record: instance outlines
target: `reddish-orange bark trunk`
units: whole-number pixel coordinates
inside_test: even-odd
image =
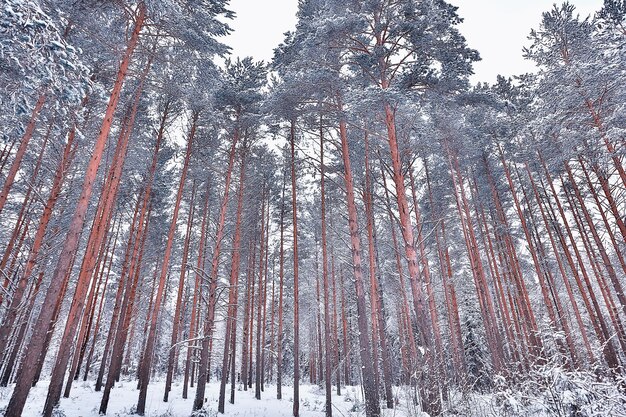
[[[22,370],[18,375],[14,391],[6,411],[8,415],[17,415],[21,414],[36,373],[36,369],[33,365],[47,352],[45,341],[49,325],[54,315],[54,307],[62,295],[65,280],[78,247],[80,234],[83,228],[86,213],[91,197],[93,186],[103,154],[103,150],[111,127],[115,110],[119,101],[123,85],[146,15],[146,5],[141,1],[138,6],[133,32],[127,44],[105,114],[104,119],[85,174],[79,201],[71,220],[66,238],[43,303],[43,307],[33,327],[33,333],[24,356]]]
[[[339,123],[342,156],[344,168],[344,180],[348,210],[348,218],[352,259],[356,296],[359,349],[362,369],[362,381],[365,394],[366,414],[370,417],[380,417],[380,409],[378,389],[375,383],[374,368],[375,364],[373,364],[367,319],[366,299],[363,279],[360,237],[358,223],[358,217],[356,208],[353,175],[350,160],[346,122],[342,117]]]
[[[35,104],[32,114],[21,139],[20,144],[7,173],[4,184],[0,192],[0,213],[1,213],[7,200],[11,188],[14,182],[15,178],[34,132],[37,120],[46,100],[46,95],[42,93]]]
[[[230,348],[236,346],[237,307],[238,297],[238,288],[241,248],[243,204],[246,162],[245,155],[246,150],[244,146],[241,156],[239,176],[239,187],[237,195],[237,207],[235,225],[235,234],[233,243],[231,268],[227,314],[222,365],[222,375],[220,383],[220,390],[218,402],[218,412],[224,413],[225,409],[225,401],[229,359],[230,359],[232,368],[234,366],[236,350]],[[234,404],[234,391],[231,391],[230,403]],[[234,383],[234,375],[231,375],[231,382]]]

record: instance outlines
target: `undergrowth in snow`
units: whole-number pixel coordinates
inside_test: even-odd
[[[238,384],[234,405],[227,402],[225,417],[292,417],[293,387],[283,386],[283,400],[276,400],[276,386],[267,384],[260,400],[254,399],[254,390],[243,391],[242,385]],[[173,384],[169,403],[162,402],[164,381],[157,381],[149,386],[146,410],[146,417],[190,417],[195,389],[190,389],[188,399],[182,399],[182,385]],[[60,406],[56,411],[55,417],[88,417],[97,416],[102,393],[94,391],[93,383],[81,383],[75,385],[69,398],[62,398]],[[107,416],[118,417],[126,417],[134,415],[138,392],[135,382],[121,381],[112,391]],[[351,417],[364,416],[364,403],[360,387],[343,387],[340,397],[333,391],[333,414],[339,417]],[[303,385],[300,390],[301,400],[301,416],[324,416],[324,390],[317,385]],[[46,397],[48,382],[43,380],[32,390],[22,417],[39,417]],[[219,383],[211,382],[207,387],[207,400],[203,409],[193,414],[193,417],[216,417],[219,388]],[[390,417],[424,416],[416,413],[399,399],[404,397],[403,389],[397,389],[396,393],[399,405],[397,409],[383,409],[383,416]],[[10,398],[12,387],[0,388],[0,415],[6,406]]]

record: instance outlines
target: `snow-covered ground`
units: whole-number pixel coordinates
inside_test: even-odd
[[[267,385],[260,401],[254,398],[254,389],[246,391],[240,390],[241,386],[237,387],[235,404],[226,403],[226,412],[223,416],[252,417],[292,417],[293,387],[283,386],[283,400],[276,400],[276,386]],[[190,417],[195,388],[189,389],[189,399],[182,399],[182,386],[174,383],[168,404],[162,401],[164,382],[156,381],[149,386],[146,410],[146,417]],[[76,382],[69,397],[61,400],[60,409],[66,417],[84,417],[97,416],[102,393],[93,391],[93,383]],[[138,397],[135,381],[128,382],[122,381],[112,391],[107,416],[126,416],[131,414]],[[344,387],[340,397],[333,391],[333,414],[339,417],[352,417],[363,416],[362,395],[359,387]],[[300,390],[301,402],[300,412],[303,417],[318,417],[324,415],[324,390],[314,385],[303,385]],[[22,417],[39,417],[46,396],[48,381],[41,381],[31,392]],[[207,397],[206,409],[216,414],[219,383],[213,382],[207,386]],[[383,410],[384,417],[404,417],[416,415],[414,411],[409,411],[401,401],[399,408]],[[0,388],[0,412],[5,408],[11,395],[12,387]]]

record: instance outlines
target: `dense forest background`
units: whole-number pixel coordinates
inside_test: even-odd
[[[135,390],[137,398],[129,412],[144,415],[149,391],[169,400],[189,397],[188,412],[201,416],[236,408],[247,390],[257,399],[275,396],[294,417],[301,415],[301,386],[319,385],[323,413],[330,417],[350,387],[358,386],[363,401],[355,400],[349,412],[368,416],[393,415],[504,415],[617,416],[626,414],[626,167],[626,0],[607,0],[594,16],[580,18],[571,4],[554,5],[531,32],[523,55],[537,64],[538,72],[471,86],[472,64],[481,58],[456,28],[463,18],[444,0],[300,0],[297,26],[276,49],[272,63],[232,57],[221,39],[230,32],[228,0],[51,1],[43,0],[1,0],[0,17],[0,386],[0,410],[7,416],[21,416],[33,386],[46,385],[47,398],[31,397],[44,416],[63,416],[64,397],[86,386],[100,393],[94,413],[104,414],[122,391]],[[206,399],[216,389],[217,405]]]

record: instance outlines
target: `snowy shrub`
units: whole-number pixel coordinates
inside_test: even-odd
[[[63,410],[62,410],[57,406],[53,409],[52,413],[52,417],[66,417],[66,415]]]
[[[155,417],[174,417],[175,415],[172,410],[167,410],[167,411],[161,414],[156,415]]]
[[[115,414],[115,417],[129,417],[133,415],[136,415],[136,405],[133,405],[128,411],[125,407],[124,410]]]
[[[602,378],[589,371],[569,371],[549,360],[548,364],[534,365],[523,382],[515,385],[508,385],[504,378],[497,380],[497,390],[492,399],[493,414],[500,416],[541,416],[546,415],[564,417],[586,417],[619,416],[626,415],[626,395],[618,388],[624,381],[614,380],[610,378]]]
[[[214,410],[210,410],[206,408],[203,407],[202,409],[194,411],[191,415],[191,417],[215,417],[219,414]]]
[[[358,413],[366,411],[365,410],[365,404],[357,398],[356,397],[352,406],[349,411],[352,412]]]

